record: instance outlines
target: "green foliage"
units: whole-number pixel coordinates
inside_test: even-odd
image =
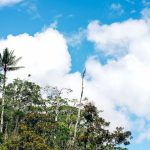
[[[118,126],[114,132],[110,132],[108,129],[110,122],[106,122],[105,119],[101,118],[97,109],[92,103],[89,103],[85,105],[83,111],[83,115],[84,119],[80,121],[84,122],[83,127],[81,128],[82,130],[78,136],[78,142],[79,144],[84,146],[86,150],[97,149],[106,149],[104,150],[111,149],[117,150],[118,149],[122,147],[117,147],[117,146],[122,144],[127,145],[131,144],[130,143],[128,138],[132,138],[131,133],[130,131],[123,131],[123,128]]]
[[[16,67],[16,65],[19,61],[21,58],[22,57],[16,58],[15,54],[14,56],[14,51],[9,51],[7,47],[5,50],[4,48],[3,54],[0,54],[0,69],[1,67],[4,71],[4,72],[8,71],[12,71],[17,70],[21,68],[23,67]]]
[[[6,49],[3,50],[3,54],[0,53],[0,68],[2,72],[3,70],[3,78],[1,75],[0,81],[3,81],[2,87],[1,85],[0,88],[1,92],[2,90],[1,106],[1,112],[0,127],[0,132],[3,133],[4,131],[4,125],[5,121],[4,123],[5,106],[6,105],[5,102],[6,98],[5,100],[6,96],[5,98],[6,94],[5,95],[6,90],[6,86],[7,72],[10,71],[14,71],[19,69],[23,67],[16,66],[18,62],[21,58],[22,57],[16,58],[15,54],[14,56],[14,51],[9,51],[7,47]]]
[[[41,92],[41,87],[35,83],[24,80],[16,79],[13,82],[6,85],[5,92],[5,103],[4,126],[4,132],[0,136],[0,150],[72,150],[70,149],[79,150],[126,150],[125,146],[129,144],[132,137],[130,131],[126,131],[121,127],[117,127],[115,131],[110,132],[109,128],[110,122],[105,121],[105,119],[101,117],[102,111],[100,111],[91,103],[86,103],[82,105],[81,110],[81,115],[78,127],[77,133],[77,137],[74,143],[72,143],[74,135],[74,130],[77,118],[78,110],[78,103],[74,100],[67,99],[62,97],[63,92],[71,92],[71,90],[65,89],[59,90],[55,87],[46,88],[46,95],[43,99]]]

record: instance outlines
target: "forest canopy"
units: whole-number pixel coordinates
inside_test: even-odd
[[[13,51],[11,51],[6,48],[0,56],[0,67],[1,71],[0,78],[0,89],[1,93],[0,102],[1,122],[0,127],[0,150],[72,150],[70,149],[79,150],[127,150],[126,145],[129,145],[132,138],[131,131],[126,131],[121,127],[116,127],[115,131],[110,131],[109,124],[110,126],[110,122],[106,121],[102,116],[103,112],[87,99],[83,98],[83,79],[85,75],[85,72],[83,73],[81,85],[81,96],[80,100],[64,98],[63,96],[63,92],[67,92],[69,94],[73,90],[64,88],[65,89],[60,89],[56,87],[46,86],[48,87],[42,87],[35,83],[28,80],[15,79],[10,83],[6,83],[7,77],[7,71],[14,71],[22,68],[22,66],[17,66],[21,57],[16,58]]]

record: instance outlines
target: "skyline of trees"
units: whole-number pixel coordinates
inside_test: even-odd
[[[83,81],[85,73],[84,71],[82,78],[81,93],[80,100],[74,100],[62,97],[64,90],[70,94],[71,90],[66,88],[60,90],[56,87],[42,87],[35,83],[27,80],[15,79],[10,83],[6,83],[6,75],[4,71],[4,74],[1,74],[1,79],[0,81],[2,97],[0,98],[1,112],[6,111],[3,114],[4,122],[2,131],[0,135],[0,150],[67,150],[72,149],[79,150],[126,150],[126,145],[129,145],[132,138],[131,131],[126,131],[121,127],[116,127],[115,131],[110,131],[109,127],[110,123],[105,120],[101,115],[102,111],[98,110],[96,106],[88,100],[83,102],[82,103],[83,95]],[[3,51],[12,56],[7,57],[13,59],[8,63],[13,65],[9,67],[15,67],[16,64],[21,58],[16,59],[13,52],[6,49]],[[4,55],[5,53],[0,56],[1,64],[2,64]],[[44,98],[41,91],[44,91],[46,96]],[[0,65],[1,69],[4,69],[3,65]],[[3,98],[6,101],[3,104]],[[13,69],[18,69],[21,67]],[[7,69],[9,70],[7,65]]]

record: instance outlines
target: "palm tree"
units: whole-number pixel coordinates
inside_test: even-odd
[[[5,88],[6,82],[7,72],[10,71],[14,71],[19,69],[23,67],[20,67],[16,66],[18,62],[21,58],[22,57],[16,58],[15,54],[14,56],[14,51],[9,51],[8,48],[6,48],[3,50],[3,54],[0,53],[0,67],[1,71],[3,71],[4,78],[3,81],[2,95],[1,110],[0,131],[2,134],[3,130],[4,114],[5,97]]]

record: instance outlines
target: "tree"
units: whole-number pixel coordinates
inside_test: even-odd
[[[86,103],[88,104],[84,105],[83,114],[82,112],[83,117],[81,121],[82,121],[82,124],[80,124],[80,131],[78,132],[78,136],[77,138],[78,142],[78,146],[82,149],[89,150],[93,149],[98,150],[123,150],[128,149],[120,147],[119,145],[123,144],[125,146],[130,144],[130,139],[132,139],[131,132],[129,131],[123,131],[125,130],[121,127],[116,127],[116,130],[112,132],[109,129],[110,122],[105,121],[105,119],[100,116],[100,112],[102,112],[103,111],[98,111],[94,104],[90,103]]]
[[[78,115],[79,108],[75,105],[73,105],[74,101],[62,97],[61,95],[62,89],[60,92],[56,87],[52,88],[48,88],[48,94],[43,98],[41,94],[41,87],[35,83],[18,79],[16,79],[11,83],[7,84],[5,88],[5,103],[4,126],[4,131],[8,130],[8,138],[4,139],[5,133],[2,133],[3,136],[0,139],[1,146],[8,150],[20,150],[27,149],[32,150],[37,149],[41,150],[44,149],[51,150],[49,149],[64,150],[69,149],[92,150],[128,150],[122,145],[126,145],[130,144],[130,140],[132,137],[130,131],[124,131],[122,127],[117,127],[114,131],[110,131],[109,126],[110,122],[105,121],[105,119],[101,117],[101,113],[94,104],[90,103],[83,104],[80,110],[80,115],[78,125],[76,132],[76,139],[72,146],[72,141],[74,137],[74,129]]]
[[[15,54],[14,56],[14,51],[9,51],[7,47],[6,49],[3,50],[3,54],[0,54],[0,67],[3,72],[4,77],[3,82],[2,94],[3,96],[2,95],[1,110],[1,117],[0,130],[1,134],[3,131],[4,117],[4,113],[5,99],[5,90],[6,82],[7,72],[10,71],[14,71],[19,69],[23,67],[20,67],[16,66],[18,62],[21,58],[22,57],[16,58]]]
[[[17,133],[16,134],[18,133],[19,123],[19,122],[25,114],[32,111],[32,106],[42,104],[41,90],[40,92],[41,87],[38,85],[32,82],[30,82],[26,80],[14,79],[14,81],[13,82],[8,84],[5,88],[5,112],[4,119],[5,123],[4,127],[6,130],[6,123],[9,128],[8,131],[9,133],[13,131]]]
[[[77,120],[75,126],[74,132],[73,143],[75,142],[76,138],[77,131],[79,122],[80,120],[81,106],[83,97],[84,85],[83,86],[84,82],[83,83],[85,75],[86,71],[86,68],[83,72],[82,77],[81,91],[81,93],[80,98],[78,111]]]

